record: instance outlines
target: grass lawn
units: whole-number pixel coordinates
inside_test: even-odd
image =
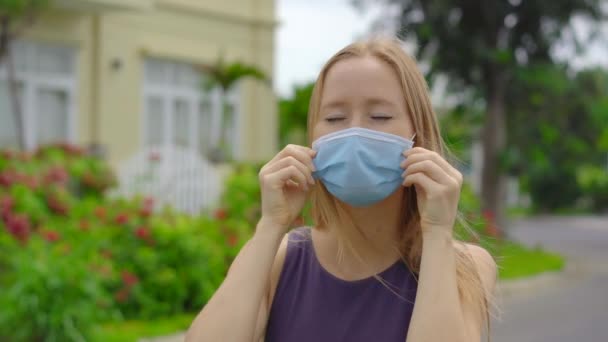
[[[565,261],[560,255],[537,248],[530,248],[514,242],[506,241],[490,248],[498,263],[500,279],[505,280],[527,277],[549,271],[555,271],[560,270],[564,267]],[[95,331],[93,342],[134,342],[143,337],[150,337],[168,335],[187,329],[196,313],[180,315],[166,319],[150,321],[132,321],[108,324],[98,327]]]
[[[496,257],[499,270],[499,278],[505,280],[526,277],[550,271],[557,271],[562,269],[565,264],[565,260],[561,255],[554,253],[545,251],[539,248],[530,248],[514,242],[507,241],[495,248],[497,257]]]
[[[150,337],[170,335],[176,332],[186,330],[190,325],[197,313],[191,314],[185,314],[177,315],[171,318],[148,321],[130,321],[115,323],[105,324],[96,328],[93,335],[92,342],[134,342],[143,337]]]

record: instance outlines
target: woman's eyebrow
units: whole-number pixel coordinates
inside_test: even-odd
[[[339,100],[333,100],[331,101],[330,101],[322,103],[321,108],[322,109],[326,109],[343,108],[348,106],[348,105],[345,101]]]
[[[380,105],[384,105],[394,107],[396,108],[397,106],[395,103],[389,100],[382,98],[371,98],[365,101],[368,106]]]

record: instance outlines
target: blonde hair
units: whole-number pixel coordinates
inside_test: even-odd
[[[329,70],[338,62],[350,58],[372,56],[386,63],[393,68],[399,79],[406,101],[406,108],[416,133],[416,145],[436,152],[446,158],[448,151],[441,136],[437,118],[430,101],[427,84],[414,59],[403,50],[401,41],[394,38],[376,38],[349,45],[331,57],[322,69],[317,79],[310,102],[308,117],[308,141],[312,143],[312,131],[319,118],[321,100],[325,79]],[[405,206],[402,211],[402,224],[404,229],[400,230],[400,236],[396,247],[409,269],[415,274],[419,274],[422,249],[422,234],[420,228],[420,220],[415,191],[410,187],[403,190],[403,202]],[[470,255],[460,249],[456,249],[456,265],[458,288],[461,299],[470,305],[475,305],[483,315],[489,335],[489,296],[484,289],[476,267]],[[315,186],[311,193],[312,215],[315,229],[326,229],[330,226],[335,227],[354,227],[361,232],[361,230],[348,214],[343,205],[334,198],[320,182],[319,186]],[[355,256],[359,256],[350,243],[340,237],[341,233],[337,230],[340,246],[346,246]]]

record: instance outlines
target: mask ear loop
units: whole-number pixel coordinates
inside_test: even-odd
[[[414,133],[410,140],[413,142],[414,142],[414,146],[415,144],[415,140],[414,140],[416,136],[416,133]]]

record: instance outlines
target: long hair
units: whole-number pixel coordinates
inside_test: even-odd
[[[402,44],[398,39],[374,38],[349,45],[331,57],[322,69],[317,79],[310,102],[308,117],[308,142],[312,143],[312,131],[319,118],[321,98],[326,77],[329,70],[338,62],[349,58],[371,56],[381,60],[392,68],[400,81],[403,96],[406,100],[406,108],[416,132],[416,145],[436,152],[446,158],[448,151],[441,136],[437,118],[430,101],[427,84],[414,59],[403,50]],[[403,203],[400,235],[395,247],[410,270],[415,274],[419,274],[422,249],[422,233],[420,227],[420,218],[414,187],[403,189]],[[473,260],[468,253],[456,249],[456,261],[458,289],[461,300],[470,305],[475,305],[483,315],[487,329],[489,330],[489,296],[484,289]],[[325,230],[329,227],[353,227],[361,231],[349,215],[345,207],[331,195],[320,182],[311,192],[312,215],[315,229]],[[338,230],[339,252],[343,248],[349,248],[353,255],[359,256],[351,245]]]

